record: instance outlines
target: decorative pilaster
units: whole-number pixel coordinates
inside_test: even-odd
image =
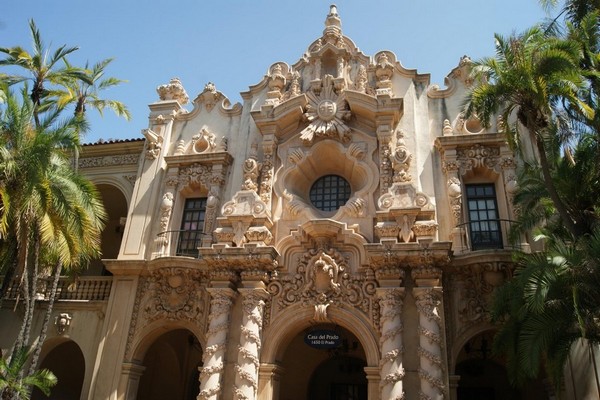
[[[421,383],[420,400],[440,400],[446,398],[447,388],[446,388],[442,355],[443,341],[443,334],[441,314],[443,312],[441,299],[442,295],[442,291],[440,287],[416,287],[413,291],[419,316],[419,346],[417,350],[420,358],[420,362],[419,375]]]
[[[235,393],[234,398],[240,400],[248,400],[257,398],[259,372],[260,363],[259,359],[260,355],[263,318],[263,312],[266,300],[269,294],[264,288],[240,288],[239,291],[243,298],[242,306],[243,312],[240,342],[238,357],[238,362],[236,366],[235,387]]]
[[[196,400],[215,400],[221,397],[222,389],[221,384],[223,373],[224,363],[231,310],[235,293],[233,289],[220,287],[207,289],[211,296],[211,307],[209,317],[209,325],[207,333],[207,339],[206,348],[203,354],[203,367],[200,373],[200,392]]]
[[[403,327],[401,317],[404,293],[404,288],[396,287],[392,288],[377,288],[377,295],[380,305],[380,316],[381,336],[380,340],[381,354],[381,369],[380,373],[381,379],[380,383],[382,399],[399,400],[404,399],[403,383],[402,379],[404,378],[403,357],[404,350],[402,342],[402,337]]]

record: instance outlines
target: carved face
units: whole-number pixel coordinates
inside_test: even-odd
[[[337,110],[336,103],[330,100],[323,100],[318,104],[317,111],[318,115],[322,121],[328,121],[332,120],[335,116]]]

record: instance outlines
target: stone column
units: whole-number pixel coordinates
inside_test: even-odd
[[[127,400],[132,400],[136,399],[140,380],[146,368],[142,365],[135,363],[130,363],[124,362],[122,368],[122,376],[120,384],[121,386],[118,392],[120,393],[119,398]]]
[[[372,400],[381,399],[380,392],[380,381],[381,383],[380,374],[380,367],[364,367],[364,371],[365,371],[368,384],[368,393],[367,398]]]
[[[258,395],[261,400],[278,400],[279,396],[280,377],[284,373],[284,369],[279,364],[268,364],[264,363],[260,365],[259,372],[259,391]]]
[[[210,309],[206,348],[203,354],[203,367],[200,373],[200,392],[196,400],[215,400],[220,398],[222,392],[221,383],[223,374],[227,340],[229,329],[230,316],[234,298],[236,293],[233,289],[226,287],[213,287],[207,289],[211,296],[211,305]]]
[[[240,341],[237,364],[235,368],[236,372],[235,381],[235,399],[242,400],[257,399],[258,384],[260,361],[261,336],[262,332],[263,313],[265,301],[269,294],[263,287],[260,288],[242,288],[238,289],[243,299],[242,304],[243,314]]]
[[[446,398],[446,388],[442,353],[443,343],[443,335],[441,315],[442,311],[441,302],[442,291],[440,287],[415,287],[413,291],[419,316],[419,346],[417,350],[420,358],[420,364],[419,373],[421,390],[420,399],[424,399],[440,400]]]
[[[380,346],[381,348],[381,369],[380,373],[381,379],[381,399],[397,400],[404,399],[403,382],[404,374],[403,361],[402,357],[404,351],[402,343],[402,335],[403,327],[401,317],[404,293],[404,288],[396,287],[394,288],[377,288],[377,296],[379,300],[381,312],[380,322],[381,330]]]

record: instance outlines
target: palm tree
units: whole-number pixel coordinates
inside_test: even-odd
[[[502,112],[505,122],[515,114],[518,122],[508,131],[508,139],[515,149],[521,149],[521,137],[518,127],[519,123],[527,129],[529,139],[536,147],[543,178],[550,198],[564,225],[575,237],[586,233],[585,223],[568,212],[563,196],[558,192],[552,179],[552,166],[548,156],[547,145],[554,140],[552,127],[559,115],[566,109],[590,119],[594,118],[594,110],[580,98],[580,92],[586,88],[586,82],[579,66],[581,49],[576,42],[553,37],[547,37],[539,27],[534,27],[521,34],[506,38],[496,34],[496,57],[484,59],[475,63],[473,69],[473,74],[479,84],[472,89],[467,98],[466,112],[467,116],[475,115],[487,125],[498,112]]]
[[[51,54],[44,44],[39,31],[34,21],[30,19],[29,23],[33,44],[33,52],[31,53],[19,46],[5,48],[0,46],[0,52],[8,56],[0,62],[0,66],[16,66],[21,67],[27,71],[29,75],[5,75],[4,79],[9,85],[29,80],[32,84],[30,96],[35,107],[34,118],[35,122],[39,125],[39,113],[47,110],[54,105],[55,100],[48,95],[47,83],[63,85],[74,80],[83,80],[88,79],[81,69],[61,64],[65,57],[79,49],[75,47],[68,47],[64,45],[60,47]]]
[[[82,80],[77,79],[68,81],[64,83],[64,89],[57,89],[51,93],[57,98],[57,106],[61,108],[73,103],[75,105],[74,110],[75,117],[83,119],[86,117],[86,112],[88,106],[96,110],[102,115],[105,108],[112,109],[117,116],[121,116],[128,120],[130,119],[130,113],[126,106],[120,101],[99,98],[99,92],[118,85],[125,81],[112,77],[105,77],[105,68],[114,60],[110,58],[101,61],[95,64],[90,69],[87,63],[83,71],[86,79]],[[78,169],[79,154],[75,151],[73,163],[76,170]],[[68,68],[73,68],[66,59],[64,61]]]
[[[600,282],[600,228],[596,228],[592,234],[580,237],[575,241],[566,241],[557,236],[545,236],[548,243],[546,251],[532,254],[520,254],[513,279],[498,289],[494,299],[492,314],[494,320],[502,322],[500,329],[494,341],[494,350],[506,356],[509,376],[513,383],[518,384],[537,377],[542,366],[558,388],[561,384],[563,369],[573,343],[582,338],[594,343],[600,343],[600,294],[597,289]]]
[[[0,398],[3,400],[9,400],[15,398],[26,400],[30,398],[30,392],[32,387],[36,387],[48,397],[50,394],[50,389],[57,384],[57,377],[50,371],[46,369],[39,370],[29,374],[25,377],[21,377],[21,371],[23,371],[29,357],[29,352],[27,348],[23,348],[9,361],[5,358],[0,358]]]
[[[600,0],[566,0],[560,13],[554,20],[555,23],[561,15],[565,15],[567,19],[578,25],[586,16],[595,11],[600,11]],[[558,5],[559,1],[557,0],[540,0],[540,2],[545,9],[550,9]]]
[[[105,108],[112,109],[117,116],[121,116],[128,120],[130,119],[130,114],[126,106],[120,101],[105,99],[100,99],[99,92],[121,84],[125,81],[112,77],[105,77],[105,68],[114,60],[110,58],[101,61],[95,64],[90,68],[87,62],[83,72],[86,78],[85,80],[73,80],[66,82],[65,86],[66,90],[60,90],[56,92],[58,98],[57,103],[60,108],[72,103],[75,104],[74,112],[75,116],[84,117],[88,106],[96,110],[102,115]],[[68,63],[65,59],[66,64],[68,68],[75,68]]]
[[[80,118],[73,117],[62,122],[58,120],[61,114],[59,109],[48,110],[36,124],[32,121],[36,107],[24,89],[21,103],[9,92],[5,109],[0,116],[0,192],[2,204],[0,211],[0,238],[14,238],[14,248],[8,248],[17,254],[16,263],[9,262],[3,269],[20,275],[25,309],[25,316],[13,349],[15,355],[29,344],[31,325],[36,298],[36,285],[39,271],[48,265],[40,265],[40,261],[46,260],[59,268],[50,268],[57,281],[63,266],[68,268],[77,267],[88,258],[98,256],[101,231],[103,227],[104,211],[94,186],[70,167],[69,153],[79,145],[78,133],[85,121]],[[45,326],[33,355],[36,363],[45,334]],[[54,291],[47,313],[47,321],[52,310]],[[1,260],[10,260],[7,256]]]

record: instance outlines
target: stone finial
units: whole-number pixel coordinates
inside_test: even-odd
[[[168,84],[162,85],[156,88],[158,94],[161,101],[175,100],[179,102],[179,104],[183,105],[188,103],[189,98],[181,82],[178,78],[172,78]]]
[[[344,48],[341,26],[341,20],[338,14],[336,5],[331,5],[329,14],[327,16],[325,23],[325,28],[323,32],[323,38],[325,43],[329,43],[339,48]]]
[[[449,120],[447,119],[446,118],[443,122],[443,129],[442,131],[444,136],[448,136],[453,134],[453,129]]]
[[[335,30],[341,33],[341,20],[338,13],[336,4],[332,4],[331,6],[330,4],[330,11],[326,18],[325,25],[326,28],[324,33],[328,31],[329,29],[334,30]]]

